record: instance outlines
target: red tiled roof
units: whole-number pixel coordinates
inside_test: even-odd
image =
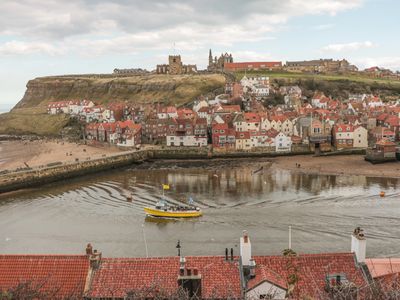
[[[275,138],[279,133],[278,131],[273,128],[271,128],[271,129],[267,131],[267,135],[272,138]]]
[[[215,130],[224,129],[228,129],[228,124],[224,123],[220,124],[216,123],[218,124],[213,124],[212,127],[213,130],[217,129]]]
[[[261,120],[260,115],[256,113],[248,112],[246,113],[244,113],[244,117],[247,123],[248,122],[260,122]]]
[[[320,299],[322,295],[328,296],[325,290],[326,281],[326,275],[340,273],[345,275],[347,280],[355,284],[356,286],[361,287],[367,284],[361,269],[356,265],[356,261],[353,253],[326,253],[324,254],[314,254],[300,255],[295,257],[275,256],[258,256],[254,257],[256,264],[256,274],[255,278],[249,281],[249,287],[256,286],[263,280],[267,280],[276,285],[283,287],[287,284],[290,275],[296,274],[298,279],[294,289],[294,299],[301,299],[307,296],[314,299]],[[268,271],[263,274],[263,269]]]
[[[43,293],[50,293],[49,299],[66,297],[74,295],[80,298],[83,293],[86,278],[89,268],[89,260],[87,256],[79,255],[0,255],[0,292],[9,290],[15,288],[17,285],[27,283],[30,288],[37,289],[40,285],[39,291]]]
[[[350,124],[336,124],[334,127],[334,131],[337,132],[353,132],[354,130],[354,126]]]
[[[250,139],[250,132],[246,131],[244,132],[236,132],[236,139]]]
[[[94,274],[91,288],[87,296],[95,298],[112,297],[121,298],[125,296],[127,292],[132,291],[142,292],[148,289],[155,293],[160,292],[168,294],[172,294],[176,292],[178,288],[177,280],[179,273],[179,257],[166,257],[162,258],[127,258],[103,259],[99,268]],[[238,262],[226,261],[224,256],[206,256],[204,257],[186,257],[186,268],[197,268],[201,277],[201,290],[202,298],[229,298],[227,297],[237,298],[241,297],[240,279]]]

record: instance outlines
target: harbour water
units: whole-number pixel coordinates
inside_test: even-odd
[[[262,171],[252,174],[260,165],[247,160],[235,160],[234,164],[228,161],[214,162],[167,162],[147,163],[135,168],[117,170],[49,185],[39,188],[0,196],[0,253],[83,253],[86,244],[90,242],[106,256],[146,256],[145,240],[149,256],[176,255],[176,242],[180,239],[184,255],[223,255],[226,247],[233,247],[238,254],[238,239],[244,229],[248,231],[252,239],[255,254],[279,254],[288,246],[288,227],[292,225],[292,246],[295,251],[303,253],[350,251],[350,233],[357,226],[363,227],[368,237],[367,256],[400,256],[400,183],[398,179],[378,178],[369,178],[362,176],[332,176],[310,175],[272,169],[266,161]],[[173,203],[184,202],[191,196],[203,210],[204,216],[198,219],[182,220],[148,219],[144,213],[142,207],[155,204],[162,196],[161,187],[162,183],[169,183],[172,189],[166,192],[166,199]],[[133,193],[133,202],[127,202],[126,193]],[[384,198],[378,197],[381,190],[387,192]]]

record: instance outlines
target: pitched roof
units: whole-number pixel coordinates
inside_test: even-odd
[[[400,258],[370,258],[365,261],[371,274],[373,278],[389,274],[400,272]]]
[[[333,274],[344,274],[347,280],[360,287],[367,283],[363,275],[361,268],[357,265],[353,253],[326,253],[322,254],[311,254],[299,255],[294,257],[278,256],[255,256],[256,268],[256,275],[254,279],[250,279],[249,284],[249,288],[258,285],[261,281],[266,280],[274,284],[284,288],[287,286],[288,280],[294,273],[297,277],[297,282],[294,288],[294,299],[300,299],[306,296],[317,299],[321,299],[321,294],[328,295],[325,290],[326,282],[326,276]]]
[[[350,124],[335,124],[334,129],[335,132],[353,132],[354,130],[354,126]]]
[[[261,120],[260,115],[256,113],[250,112],[248,112],[244,114],[244,119],[245,117],[246,122],[260,122]]]
[[[83,294],[86,277],[89,269],[89,258],[85,255],[0,255],[0,291],[5,291],[15,288],[17,285],[27,283],[30,288],[37,289],[40,285],[39,291],[43,293],[48,293],[52,296],[48,298],[60,298],[74,295],[79,297]]]
[[[178,288],[179,262],[179,257],[164,257],[162,258],[109,258],[103,259],[99,268],[94,274],[91,287],[88,296],[95,298],[111,297],[122,298],[130,291],[142,291],[151,288],[152,292],[162,292],[168,294],[172,294],[176,292]],[[205,256],[203,257],[186,257],[185,268],[197,268],[201,277],[201,290],[202,298],[227,298],[230,296],[233,298],[240,298],[241,294],[239,266],[237,261],[226,261],[224,256]]]
[[[389,140],[385,138],[382,139],[377,142],[376,141],[376,145],[385,146],[396,146],[396,143],[392,142]]]

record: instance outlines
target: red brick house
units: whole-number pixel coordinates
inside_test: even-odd
[[[212,127],[212,144],[214,148],[224,148],[228,150],[234,150],[236,145],[235,138],[236,132],[233,128],[229,128],[227,123],[224,123],[220,124],[213,124]]]

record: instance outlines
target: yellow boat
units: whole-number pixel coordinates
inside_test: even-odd
[[[144,207],[145,214],[156,217],[173,218],[188,218],[199,217],[203,214],[200,208],[193,206],[171,206],[166,204],[165,201],[159,201],[155,207]]]

